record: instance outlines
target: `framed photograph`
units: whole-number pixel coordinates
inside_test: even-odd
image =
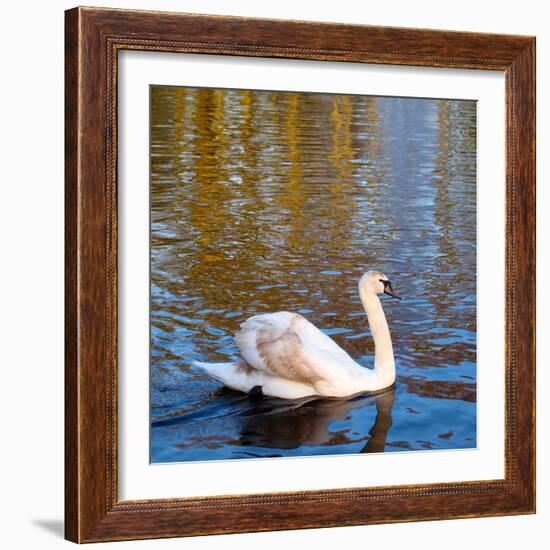
[[[534,37],[74,7],[66,13],[66,535],[74,543],[535,513],[535,41]]]

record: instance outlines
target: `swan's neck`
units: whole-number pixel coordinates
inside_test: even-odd
[[[375,347],[375,373],[379,376],[382,381],[388,385],[392,384],[395,380],[396,373],[392,342],[388,324],[380,300],[376,294],[365,292],[360,288],[360,297],[368,318],[368,321],[373,338]]]

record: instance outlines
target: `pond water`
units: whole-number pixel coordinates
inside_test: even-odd
[[[467,448],[476,447],[476,104],[472,101],[398,98],[153,86],[151,98],[151,461],[160,462]],[[285,310],[301,313],[367,367],[373,364],[373,343],[357,291],[358,278],[369,268],[385,272],[403,300],[382,299],[393,340],[397,369],[396,388],[381,394],[357,396],[349,399],[255,400],[226,388],[192,365],[192,361],[231,361],[239,356],[232,337],[244,320],[254,314]]]

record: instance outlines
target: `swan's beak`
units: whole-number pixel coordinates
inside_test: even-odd
[[[384,293],[397,299],[401,300],[402,298],[396,294],[393,290],[391,283],[389,281],[385,284],[384,285]]]

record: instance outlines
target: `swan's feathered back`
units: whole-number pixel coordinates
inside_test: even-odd
[[[243,357],[249,365],[268,374],[312,386],[318,395],[325,395],[327,386],[334,387],[348,382],[348,378],[368,373],[328,336],[299,314],[286,312],[258,315],[250,318],[243,324],[235,339]]]
[[[303,344],[299,335],[303,331],[305,319],[300,315],[284,312],[254,316],[241,325],[241,330],[236,334],[235,341],[245,360],[256,368],[267,373],[310,385],[312,385],[321,380],[322,376],[303,352]]]

